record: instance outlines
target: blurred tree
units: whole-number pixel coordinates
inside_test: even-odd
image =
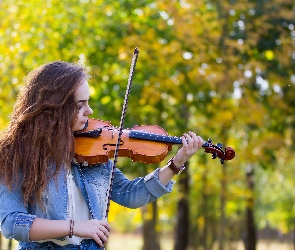
[[[294,3],[289,0],[259,1],[246,0],[222,2],[218,0],[190,1],[145,0],[129,1],[76,0],[52,1],[22,0],[15,1],[1,0],[0,21],[0,127],[5,126],[9,119],[15,97],[22,86],[25,75],[35,67],[48,61],[59,60],[78,62],[85,65],[93,77],[90,82],[92,95],[90,104],[94,109],[94,117],[110,121],[118,126],[127,82],[132,53],[136,46],[140,51],[124,126],[131,127],[135,124],[156,124],[164,128],[170,135],[179,135],[191,129],[202,136],[235,148],[237,153],[235,160],[222,166],[201,153],[191,159],[186,174],[176,177],[178,190],[147,208],[142,217],[148,218],[145,232],[150,235],[158,235],[167,228],[173,230],[171,224],[176,223],[176,249],[185,249],[188,244],[195,248],[212,249],[213,243],[219,238],[219,249],[229,249],[231,241],[239,240],[244,228],[242,215],[246,210],[247,189],[244,173],[249,164],[255,165],[256,188],[254,194],[255,209],[253,224],[263,226],[267,221],[286,232],[294,229],[294,199],[282,191],[278,181],[279,175],[289,184],[285,188],[289,193],[295,185],[292,177],[294,126],[294,91],[295,77],[294,66],[295,58]],[[148,174],[154,167],[121,159],[118,166],[131,177]],[[123,223],[125,211],[111,205],[110,221]],[[268,197],[258,188],[270,181],[267,188],[275,197]],[[150,216],[158,213],[167,219],[156,220],[161,226],[150,220]],[[189,230],[189,238],[181,237],[182,230]],[[132,228],[129,220],[125,227]],[[119,230],[127,230],[122,226],[118,226]],[[135,216],[137,227],[139,218]],[[144,237],[146,243],[149,237]]]

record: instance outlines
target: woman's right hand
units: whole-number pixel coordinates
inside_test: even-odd
[[[108,238],[110,233],[110,227],[109,223],[103,220],[99,220],[93,219],[92,220],[82,221],[75,221],[74,223],[73,230],[73,234],[81,238],[91,238],[94,240],[102,247],[108,242]]]

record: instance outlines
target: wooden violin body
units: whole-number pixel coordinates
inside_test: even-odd
[[[170,136],[168,134],[164,129],[156,125],[146,125],[144,126],[135,126],[131,129],[123,129],[122,131],[118,156],[131,158],[134,162],[155,163],[159,163],[164,159],[172,148],[172,144],[182,144],[181,138]],[[89,119],[87,128],[81,131],[75,132],[75,158],[80,163],[88,162],[90,164],[106,162],[114,156],[116,145],[119,135],[119,130],[109,122],[93,119]],[[235,152],[232,148],[228,147],[223,152],[221,144],[213,145],[211,141],[210,140],[202,145],[206,153],[211,153],[213,158],[219,157],[222,164],[224,160],[232,160],[235,156]]]
[[[81,137],[79,134],[75,139],[76,160],[80,163],[86,161],[90,164],[104,162],[113,157],[117,141],[119,134],[119,130],[108,122],[99,120],[89,119],[89,124],[86,131],[93,131],[98,129],[99,136],[95,138],[89,137]],[[153,141],[141,140],[134,138],[130,138],[130,133],[138,131],[142,131],[166,135],[168,134],[163,129],[158,126],[136,126],[131,129],[133,130],[124,129],[121,137],[121,141],[119,151],[119,156],[132,158],[131,159],[136,162],[157,163],[163,160],[166,156],[169,150],[171,150],[171,145]]]

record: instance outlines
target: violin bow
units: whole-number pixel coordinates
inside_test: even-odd
[[[107,221],[109,211],[111,196],[112,189],[114,177],[115,169],[116,167],[119,150],[119,148],[121,140],[121,135],[122,137],[124,123],[128,101],[131,87],[135,69],[137,60],[138,58],[139,51],[136,46],[133,54],[132,61],[129,74],[128,82],[125,95],[123,107],[121,115],[118,138],[117,141],[115,149],[114,158],[113,164],[111,172],[112,172],[108,192],[108,199],[104,217]]]

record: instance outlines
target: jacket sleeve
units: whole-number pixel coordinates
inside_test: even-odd
[[[36,216],[28,214],[23,202],[22,196],[20,191],[9,191],[6,186],[0,184],[0,221],[1,231],[4,237],[8,239],[13,238],[18,241],[29,241],[29,232],[32,224]]]
[[[112,191],[112,195],[111,197],[113,201],[124,206],[131,208],[136,208],[141,207],[149,203],[154,201],[158,198],[172,191],[173,186],[175,182],[171,181],[165,186],[160,182],[159,177],[159,170],[161,169],[156,169],[155,171],[148,175],[144,177],[140,177],[133,180],[129,180],[128,178],[124,176],[120,170],[116,168],[115,173]]]

